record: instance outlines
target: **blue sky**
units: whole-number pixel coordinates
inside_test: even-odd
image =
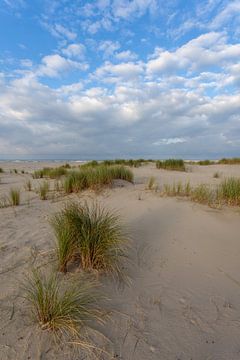
[[[203,1],[121,0],[76,1],[60,0],[0,0],[0,158],[13,157],[76,158],[137,157],[142,156],[158,158],[177,156],[188,158],[214,158],[240,155],[240,0],[207,0]]]

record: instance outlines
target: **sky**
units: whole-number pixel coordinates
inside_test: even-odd
[[[240,156],[240,0],[163,0],[100,0],[94,1],[72,0],[0,0],[0,158],[102,159],[106,158],[133,157],[157,158],[178,157],[192,159]]]

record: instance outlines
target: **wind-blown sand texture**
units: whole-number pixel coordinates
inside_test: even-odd
[[[181,172],[157,170],[152,163],[134,170],[135,184],[118,182],[110,189],[104,189],[101,193],[86,192],[75,195],[55,197],[45,201],[40,200],[38,194],[24,190],[24,185],[27,179],[31,179],[34,189],[42,180],[33,180],[31,174],[10,174],[9,170],[14,168],[31,172],[35,169],[45,166],[59,166],[59,163],[12,163],[4,162],[0,165],[6,172],[0,175],[0,197],[8,193],[11,187],[20,187],[22,197],[20,206],[0,208],[0,360],[49,360],[84,359],[66,349],[60,351],[48,341],[48,335],[31,322],[25,300],[19,296],[21,292],[20,282],[29,270],[34,261],[49,262],[49,251],[53,248],[54,240],[53,231],[49,224],[49,217],[64,205],[65,201],[71,197],[76,199],[93,198],[108,208],[118,210],[132,238],[132,249],[129,255],[134,265],[129,268],[131,285],[118,287],[115,281],[102,278],[104,291],[110,299],[111,308],[117,311],[105,327],[105,333],[113,343],[107,348],[113,350],[113,359],[132,360],[240,360],[240,209],[226,207],[218,210],[183,199],[160,197],[156,192],[146,190],[146,184],[150,176],[154,176],[159,185],[180,180],[184,182],[189,180],[192,185],[203,183],[216,185],[226,176],[240,176],[240,166],[234,165],[189,166],[189,172]],[[220,180],[212,177],[217,170],[221,175]]]

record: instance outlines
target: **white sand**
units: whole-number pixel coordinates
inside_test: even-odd
[[[127,184],[122,187],[115,186],[97,195],[93,193],[85,193],[74,197],[78,199],[90,196],[109,208],[118,210],[129,230],[132,240],[132,250],[129,254],[134,264],[129,271],[132,281],[131,286],[118,289],[114,281],[102,279],[104,292],[111,298],[111,307],[118,311],[106,325],[105,332],[111,340],[114,353],[113,359],[134,360],[240,360],[240,226],[239,209],[227,208],[216,210],[184,200],[172,198],[161,198],[158,194],[145,190],[146,184],[150,176],[154,176],[159,185],[180,180],[184,182],[190,180],[191,184],[206,183],[217,184],[225,176],[240,176],[240,166],[219,165],[205,166],[191,166],[192,171],[187,173],[156,170],[152,164],[134,170],[136,185]],[[35,256],[39,262],[49,262],[49,252],[53,247],[54,236],[48,220],[53,213],[62,207],[68,197],[63,197],[53,200],[41,201],[35,192],[25,192],[24,184],[31,174],[9,174],[9,170],[14,168],[30,171],[47,165],[42,163],[4,163],[0,165],[6,172],[0,175],[0,197],[7,193],[11,187],[21,187],[22,203],[19,207],[0,209],[0,337],[0,360],[23,360],[84,359],[67,351],[60,351],[47,341],[48,335],[30,321],[26,301],[18,296],[21,295],[20,281],[29,269]],[[217,171],[222,174],[220,179],[214,179],[213,174]],[[32,180],[35,187],[41,180]]]

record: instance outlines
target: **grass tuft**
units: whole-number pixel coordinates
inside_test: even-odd
[[[9,197],[10,203],[12,206],[16,206],[20,205],[20,190],[18,189],[11,188],[10,190]]]
[[[120,179],[128,181],[133,183],[133,174],[130,170],[123,166],[110,166],[100,165],[102,166],[90,167],[85,167],[77,171],[71,171],[65,178],[63,186],[66,193],[78,192],[89,188],[94,189],[98,189],[102,187],[107,185],[111,185],[114,179]]]
[[[39,193],[41,201],[42,200],[47,200],[47,196],[49,189],[49,183],[46,181],[44,181],[44,182],[40,184],[39,189]]]
[[[32,184],[30,180],[27,180],[25,184],[25,190],[28,191],[32,191]]]
[[[28,276],[23,285],[24,291],[24,296],[29,303],[31,308],[31,312],[35,320],[40,326],[42,330],[47,330],[51,331],[56,335],[67,337],[69,340],[80,339],[84,333],[84,327],[88,327],[90,321],[94,320],[101,321],[101,316],[96,304],[98,299],[97,293],[95,288],[96,286],[94,282],[89,280],[82,281],[76,285],[72,284],[66,288],[60,281],[55,273],[49,276],[47,276],[37,270],[33,270],[32,274]]]
[[[183,160],[181,159],[168,159],[166,160],[157,160],[156,163],[156,168],[161,169],[169,170],[182,171],[186,171],[185,165]]]
[[[152,189],[156,188],[156,181],[155,177],[151,176],[148,181],[147,185],[147,189],[150,190],[154,190]]]
[[[240,179],[238,178],[232,178],[234,177],[223,180],[219,186],[217,192],[218,197],[222,202],[226,202],[229,205],[240,205]]]
[[[60,271],[66,272],[68,263],[73,260],[77,260],[83,269],[94,269],[100,271],[109,272],[116,275],[121,275],[120,259],[124,256],[124,252],[126,243],[126,235],[124,235],[118,216],[102,208],[96,203],[89,205],[85,202],[82,206],[76,203],[71,203],[53,217],[51,223],[54,229],[57,241],[57,253]]]

